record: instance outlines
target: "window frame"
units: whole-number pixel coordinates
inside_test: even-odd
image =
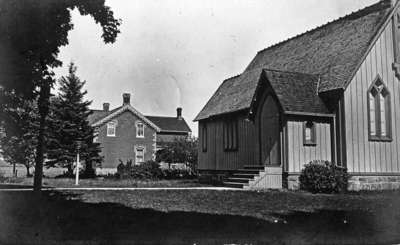
[[[117,121],[111,121],[107,123],[106,132],[106,136],[109,137],[116,137],[116,133]],[[109,133],[109,129],[111,129],[111,126],[109,125],[113,125],[114,130],[113,134],[111,134]]]
[[[317,146],[316,137],[316,122],[309,120],[303,122],[303,145],[306,146]],[[309,140],[306,139],[306,132],[307,128],[310,128],[311,132],[311,139]],[[311,128],[307,126],[309,125],[306,124],[311,124]]]
[[[138,122],[137,121],[135,125],[136,127],[136,138],[145,138],[144,134],[145,128],[145,126],[143,122],[139,121]],[[142,127],[143,133],[143,135],[139,135],[139,125],[143,126]]]
[[[235,118],[230,118],[223,121],[223,147],[224,151],[228,152],[233,151],[237,151],[238,149],[238,141],[239,143],[238,136],[238,120]]]
[[[98,143],[99,137],[99,132],[97,127],[96,127],[93,133],[93,140],[92,138],[93,143]]]
[[[202,142],[201,141],[202,145],[202,152],[207,152],[208,137],[208,133],[207,124],[205,123],[204,122],[201,128]]]
[[[388,142],[392,141],[392,125],[391,120],[392,122],[391,109],[391,96],[389,90],[379,75],[378,74],[368,89],[367,94],[367,101],[368,135],[368,140],[378,142]],[[378,93],[374,96],[375,108],[374,115],[375,113],[375,135],[372,136],[371,127],[370,95],[374,89]],[[381,124],[382,126],[381,115],[381,104],[380,95],[382,94],[384,98],[385,104],[385,113],[386,135],[382,137],[382,131]],[[377,84],[378,80],[382,84],[382,88],[380,90]],[[387,95],[383,95],[384,91]]]
[[[146,150],[145,146],[135,146],[135,165],[139,165],[144,162],[145,162],[145,154]],[[142,151],[142,161],[140,162],[138,162],[138,152],[139,150]]]

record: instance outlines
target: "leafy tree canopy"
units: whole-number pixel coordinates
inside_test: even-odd
[[[59,48],[68,44],[68,32],[73,28],[70,11],[77,8],[81,15],[91,15],[96,22],[102,26],[103,33],[101,37],[105,43],[111,43],[115,41],[119,30],[120,20],[114,18],[113,13],[109,7],[105,6],[104,0],[28,0],[2,0],[0,4],[0,54],[0,88],[15,94],[26,99],[31,99],[38,95],[39,128],[36,152],[34,188],[38,192],[41,188],[43,170],[44,136],[49,106],[50,90],[55,81],[52,69],[62,64],[58,58]],[[7,116],[4,112],[4,107],[0,107],[0,118]],[[4,104],[7,97],[0,95],[0,104]]]
[[[0,38],[1,50],[5,53],[0,63],[6,65],[7,69],[8,79],[0,79],[0,85],[7,90],[12,90],[20,94],[27,96],[33,96],[35,88],[43,83],[52,83],[52,73],[50,68],[59,67],[62,63],[58,58],[59,48],[68,44],[68,33],[73,27],[70,11],[74,9],[78,9],[81,15],[90,15],[94,18],[95,22],[101,25],[103,30],[102,38],[106,44],[114,42],[119,31],[120,20],[114,18],[113,13],[110,8],[104,5],[104,0],[88,0],[84,1],[78,0],[17,0],[4,0],[0,2]]]
[[[183,138],[181,137],[177,137],[171,142],[166,142],[162,144],[162,148],[156,152],[156,162],[177,163],[185,163],[189,164],[194,171],[197,167],[197,157],[198,155],[197,150],[198,142],[197,138],[193,138],[187,137]]]

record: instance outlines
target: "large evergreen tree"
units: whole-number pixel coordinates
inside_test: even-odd
[[[63,77],[59,80],[60,90],[59,94],[51,103],[49,130],[49,136],[47,148],[47,158],[46,165],[51,166],[58,166],[68,168],[68,173],[72,175],[74,167],[73,165],[76,160],[77,149],[79,149],[81,159],[85,161],[85,172],[87,176],[94,176],[94,165],[100,164],[102,160],[100,154],[100,144],[93,142],[94,134],[94,129],[89,125],[88,116],[92,113],[89,107],[91,101],[83,100],[87,91],[82,91],[85,81],[81,81],[76,74],[77,67],[72,63],[69,66],[69,74],[65,77]]]

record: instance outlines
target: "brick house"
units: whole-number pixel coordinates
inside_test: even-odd
[[[182,108],[177,108],[177,116],[171,117],[145,116],[134,108],[130,103],[130,94],[124,92],[122,105],[110,111],[110,103],[103,103],[103,110],[92,110],[93,113],[89,116],[89,123],[96,128],[97,136],[94,140],[101,144],[102,151],[101,153],[104,158],[100,172],[112,172],[116,170],[120,160],[125,161],[132,160],[134,164],[139,164],[146,161],[155,159],[156,150],[161,147],[164,142],[172,141],[176,137],[186,137],[190,135],[191,130],[182,116]]]

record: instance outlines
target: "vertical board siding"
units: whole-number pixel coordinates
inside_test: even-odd
[[[205,152],[199,147],[198,157],[199,163],[199,169],[206,170],[233,170],[241,168],[244,165],[258,165],[258,158],[255,153],[256,145],[256,131],[254,123],[245,119],[245,116],[237,116],[238,124],[238,151],[224,151],[223,142],[223,120],[221,119],[210,120],[206,122],[203,121],[199,122],[199,136],[201,136],[201,130],[205,122],[207,125],[208,140],[207,145],[207,151]],[[199,137],[199,146],[202,146],[202,137]]]
[[[331,133],[330,135],[331,128],[329,123],[316,122],[316,146],[303,146],[303,121],[287,121],[288,129],[288,172],[300,172],[305,164],[306,164],[313,160],[326,160],[331,161]]]
[[[400,106],[399,82],[391,68],[394,61],[392,33],[392,23],[390,22],[376,42],[347,88],[344,93],[345,112],[346,122],[346,131],[347,165],[349,172],[372,173],[399,172],[399,165],[400,153],[399,149],[400,143],[399,131],[400,125],[400,114],[397,110]],[[391,120],[392,142],[376,142],[368,140],[368,126],[367,91],[378,74],[389,90],[391,102]]]

